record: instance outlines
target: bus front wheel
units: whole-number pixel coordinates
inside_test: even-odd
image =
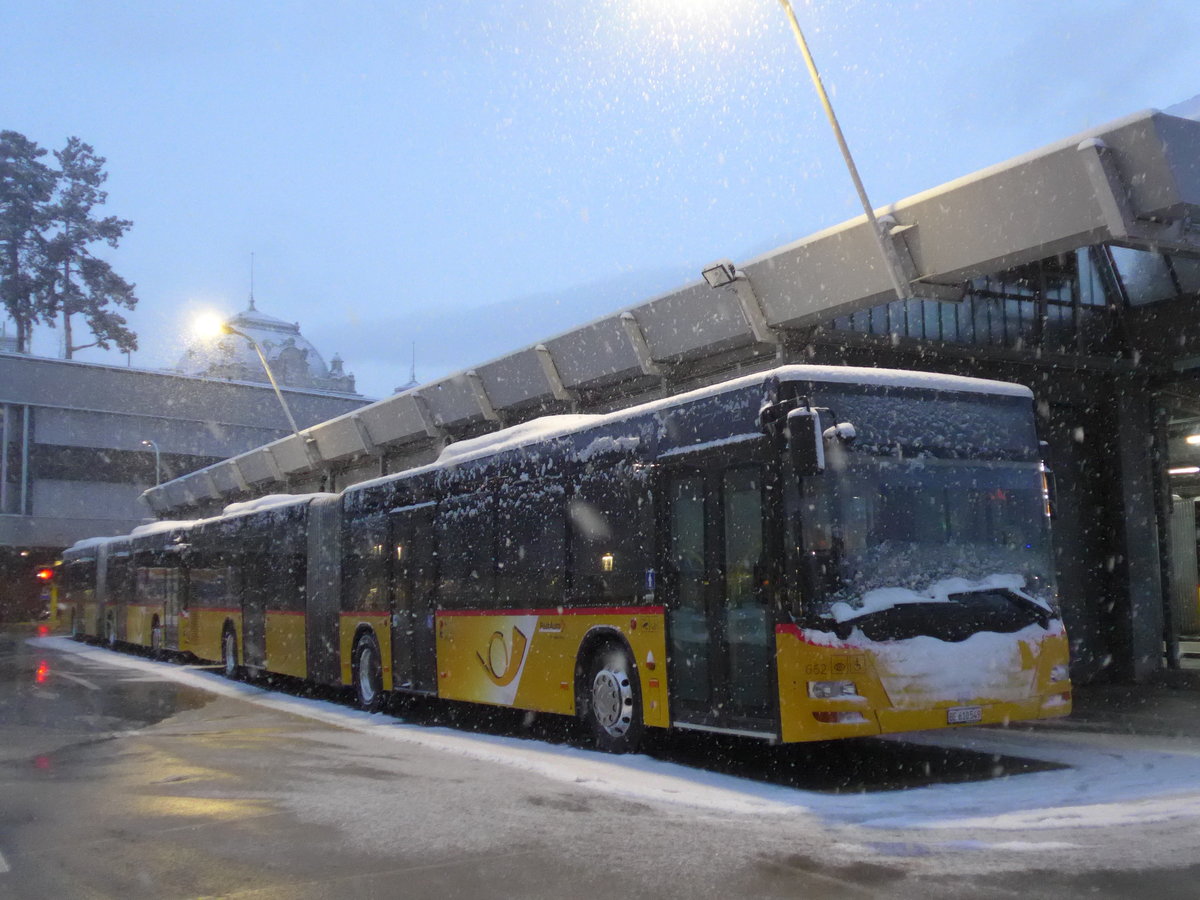
[[[591,655],[581,687],[582,698],[579,707],[585,729],[598,749],[613,753],[625,753],[635,751],[640,743],[643,728],[641,703],[633,660],[625,648],[615,643],[609,643],[600,647]]]
[[[361,637],[356,645],[353,657],[352,673],[357,703],[362,710],[372,713],[378,712],[382,708],[383,698],[381,657],[377,641],[373,635],[366,634]]]

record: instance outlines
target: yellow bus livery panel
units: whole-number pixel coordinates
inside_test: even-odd
[[[274,673],[302,678],[307,677],[306,618],[303,612],[267,610],[265,616],[265,670]]]
[[[1068,662],[1068,642],[1060,623],[1052,622],[1050,628],[1030,627],[1018,635],[977,634],[953,644],[925,637],[900,641],[859,644],[832,640],[828,634],[782,624],[775,629],[782,737],[784,742],[818,740],[940,728],[956,724],[984,724],[1063,716],[1071,711],[1070,683],[1063,678]],[[853,692],[820,700],[809,693],[811,683],[842,684],[853,683]],[[988,639],[1019,658],[1003,660],[1004,665],[989,666],[986,648],[979,645]],[[952,710],[964,710],[960,722],[952,720]]]
[[[669,726],[666,671],[666,652],[663,607],[593,608],[500,611],[438,611],[436,618],[438,697],[568,715],[575,714],[575,668],[580,648],[587,634],[598,627],[620,632],[632,649],[639,676],[644,723],[662,728]]]

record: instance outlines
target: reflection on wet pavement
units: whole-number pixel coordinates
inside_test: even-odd
[[[25,643],[26,634],[18,631],[0,631],[0,720],[5,726],[104,733],[144,727],[157,723],[179,711],[201,708],[213,700],[214,695],[167,680],[148,679],[144,674],[122,672],[105,666],[94,673],[84,661],[35,649]],[[103,688],[93,680],[103,676]]]

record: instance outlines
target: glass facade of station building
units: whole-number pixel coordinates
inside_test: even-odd
[[[1021,382],[1034,390],[1047,463],[1055,475],[1059,590],[1073,643],[1074,664],[1079,680],[1127,680],[1161,668],[1200,667],[1200,604],[1197,593],[1195,502],[1200,496],[1200,435],[1200,398],[1200,384],[1191,373],[1200,363],[1200,258],[1101,243],[970,280],[959,303],[924,299],[897,301],[833,319],[816,329],[806,352],[816,362],[902,366]]]

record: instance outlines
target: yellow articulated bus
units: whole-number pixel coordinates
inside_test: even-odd
[[[634,749],[648,728],[682,728],[791,742],[1062,716],[1071,710],[1068,646],[1055,594],[1049,527],[1051,501],[1028,389],[998,382],[877,369],[789,366],[606,415],[552,416],[448,446],[435,463],[350,487],[340,494],[273,496],[232,506],[214,519],[150,525],[124,538],[85,542],[65,554],[80,634],[222,661],[227,674],[270,672],[353,689],[360,707],[378,711],[388,693],[407,693],[577,717],[597,746],[613,752]]]

